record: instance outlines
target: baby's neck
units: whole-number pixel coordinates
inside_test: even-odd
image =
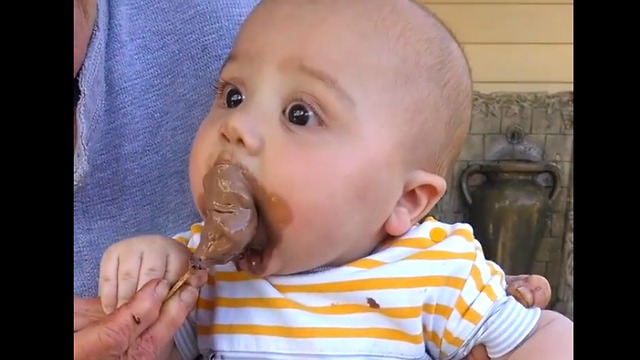
[[[322,265],[313,269],[308,270],[292,274],[286,275],[287,276],[305,275],[323,272],[337,268],[346,264],[340,265]],[[382,250],[387,247],[391,239],[385,239],[379,243],[367,254],[358,258],[364,258],[372,255]],[[358,260],[357,258],[352,261]]]

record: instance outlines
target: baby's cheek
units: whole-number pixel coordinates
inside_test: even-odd
[[[364,169],[352,187],[351,203],[354,210],[362,212],[366,209],[367,217],[372,221],[380,221],[382,216],[386,217],[389,210],[398,200],[394,192],[396,184],[392,182],[392,175],[379,172],[374,172],[369,169]]]
[[[282,240],[287,243],[307,247],[311,246],[315,247],[318,239],[326,238],[329,235],[339,229],[337,226],[337,220],[340,210],[334,200],[325,196],[320,197],[310,192],[309,196],[303,201],[298,202],[294,200],[290,201],[291,211],[291,220],[281,228]]]
[[[367,177],[362,177],[358,183],[352,186],[352,190],[350,195],[351,199],[351,203],[354,208],[361,209],[373,202],[378,202],[374,200],[376,199],[381,190],[377,188],[376,183],[372,177],[365,176]]]
[[[342,229],[335,223],[334,219],[327,218],[322,216],[305,216],[299,218],[301,221],[293,223],[283,234],[280,249],[281,253],[286,259],[286,266],[294,272],[306,271],[326,264],[333,261],[337,255],[342,252],[345,245],[344,240],[339,234]]]

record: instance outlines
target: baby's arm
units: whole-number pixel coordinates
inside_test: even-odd
[[[448,230],[449,236],[429,249],[450,254],[449,259],[436,269],[438,276],[450,279],[445,285],[427,292],[425,308],[432,307],[441,311],[429,311],[424,313],[425,341],[429,352],[434,358],[445,359],[462,359],[476,345],[484,344],[491,359],[563,359],[572,358],[572,331],[569,320],[556,313],[549,312],[536,308],[527,309],[515,299],[507,295],[505,291],[504,273],[498,266],[484,258],[480,245],[472,236],[472,229],[467,225],[457,224]],[[551,340],[545,333],[564,341]]]
[[[573,323],[566,317],[556,312],[547,310],[543,310],[540,318],[535,329],[525,341],[518,347],[510,353],[497,359],[521,360],[532,359],[548,359],[552,360],[556,359],[560,360],[573,359]]]
[[[188,270],[190,259],[190,253],[186,246],[175,240],[163,236],[149,235],[126,239],[114,244],[107,249],[103,256],[100,268],[99,295],[105,312],[109,313],[130,300],[134,293],[151,279],[162,278],[173,284]]]

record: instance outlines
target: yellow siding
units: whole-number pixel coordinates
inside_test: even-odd
[[[421,0],[449,26],[463,46],[471,64],[475,89],[482,92],[505,91],[547,91],[552,92],[573,90],[573,0]]]

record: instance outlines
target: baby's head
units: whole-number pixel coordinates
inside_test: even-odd
[[[268,233],[267,247],[258,261],[240,260],[240,267],[257,275],[292,274],[327,265],[343,265],[369,254],[385,239],[402,235],[431,210],[446,190],[446,175],[456,160],[469,127],[471,112],[471,82],[468,64],[458,43],[441,23],[418,4],[408,0],[265,0],[260,3],[244,24],[228,59],[221,71],[217,99],[196,137],[190,161],[191,186],[198,209],[203,210],[203,177],[221,154],[228,154],[248,170],[265,191],[256,191],[258,207]]]

